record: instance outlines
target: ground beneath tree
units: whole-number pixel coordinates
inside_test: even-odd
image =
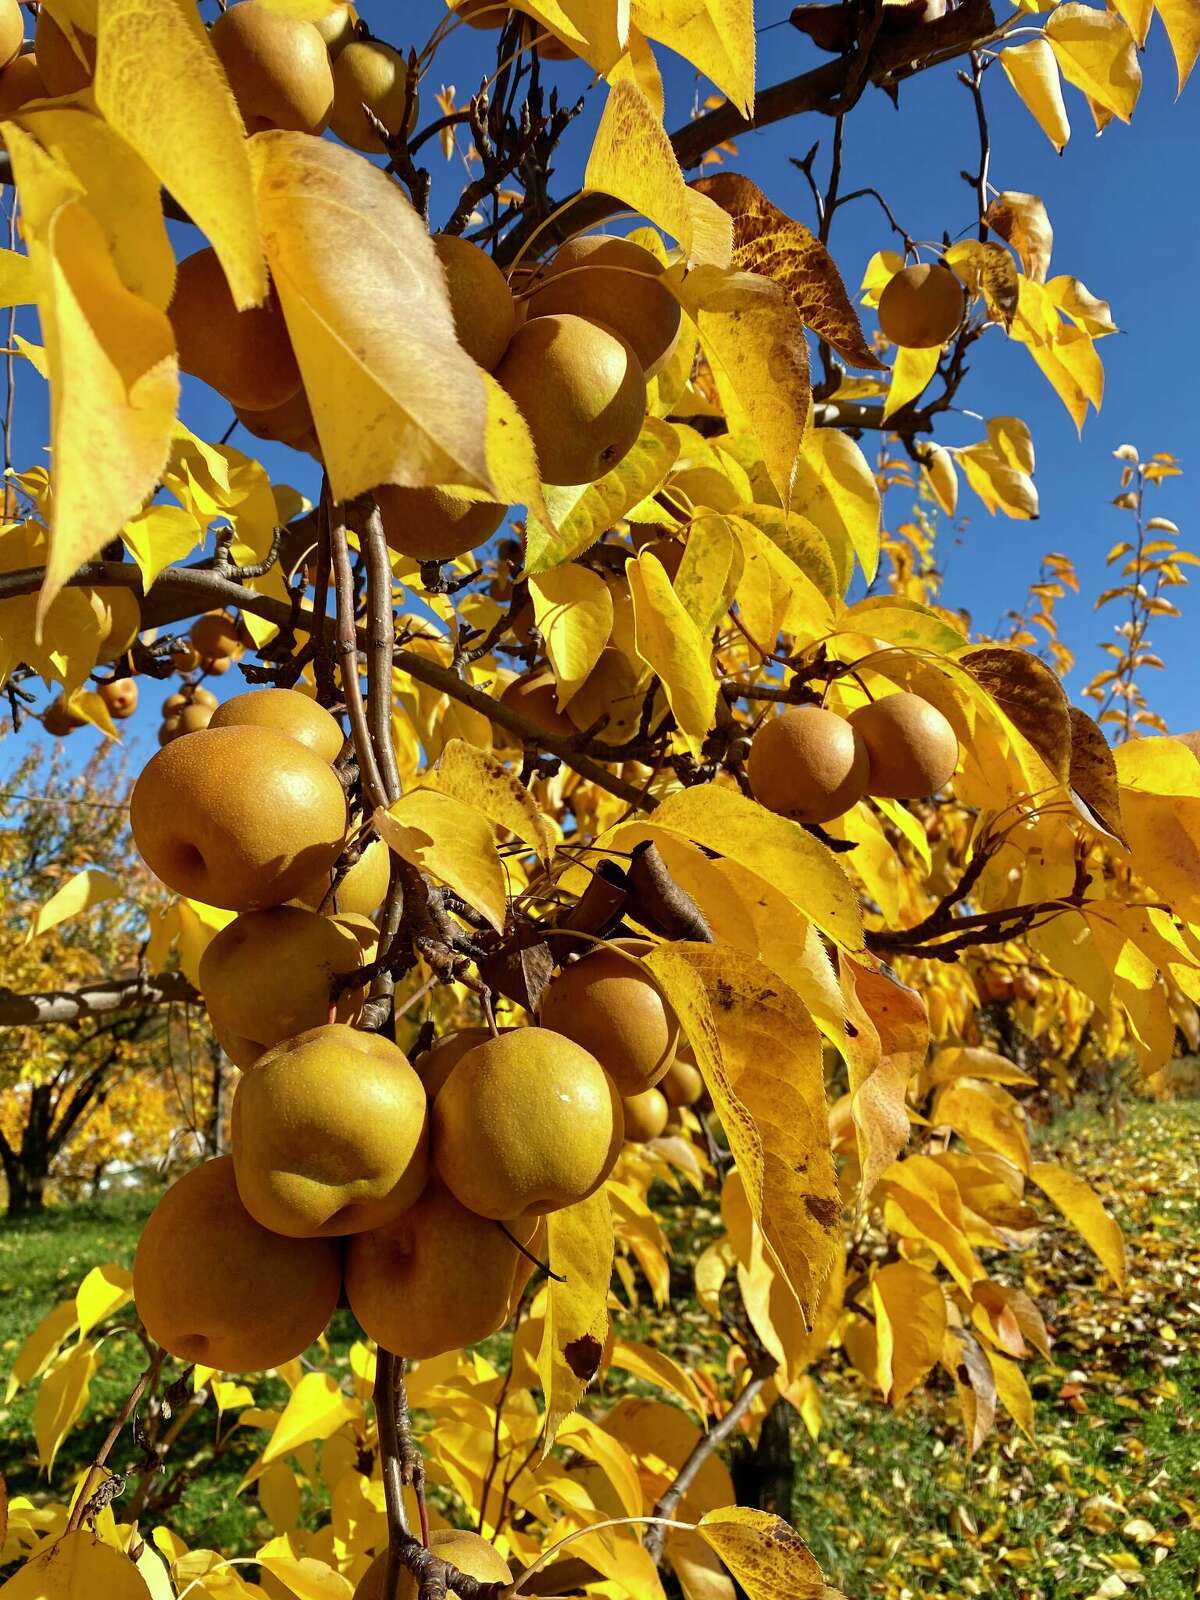
[[[1037,1442],[1026,1441],[1009,1422],[968,1462],[949,1388],[922,1395],[901,1418],[888,1413],[853,1373],[826,1370],[821,1377],[824,1423],[816,1442],[795,1422],[796,1485],[793,1519],[831,1577],[851,1600],[984,1596],[993,1600],[1114,1600],[1129,1592],[1148,1600],[1191,1600],[1200,1570],[1200,1103],[1171,1106],[1132,1105],[1121,1128],[1093,1113],[1076,1113],[1045,1135],[1042,1147],[1091,1180],[1126,1227],[1131,1279],[1125,1299],[1110,1289],[1084,1245],[1065,1228],[1046,1235],[1024,1261],[1025,1279],[1055,1333],[1055,1362],[1028,1367],[1037,1408]],[[0,1378],[28,1332],[55,1302],[72,1293],[92,1263],[110,1259],[129,1263],[150,1198],[131,1196],[96,1210],[62,1211],[0,1227]],[[236,1498],[236,1486],[258,1442],[247,1430],[244,1448],[194,1485],[168,1519],[188,1542],[246,1554],[271,1533],[253,1496]],[[105,1360],[84,1422],[67,1437],[49,1489],[54,1498],[95,1448],[141,1367],[137,1350]],[[33,1461],[31,1398],[24,1392],[0,1412],[0,1466],[13,1493],[47,1494]],[[679,1358],[694,1361],[704,1320],[682,1305],[654,1329],[666,1349],[679,1334]],[[335,1326],[333,1345],[341,1354],[353,1334]],[[306,1509],[314,1518],[328,1514],[314,1497]]]

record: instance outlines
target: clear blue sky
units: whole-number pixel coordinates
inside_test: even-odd
[[[1112,452],[1121,442],[1177,454],[1186,472],[1158,492],[1156,505],[1199,547],[1197,405],[1191,390],[1200,361],[1200,318],[1196,316],[1194,265],[1200,230],[1195,211],[1194,176],[1200,169],[1200,73],[1176,103],[1174,63],[1157,19],[1142,60],[1146,83],[1131,127],[1114,123],[1097,139],[1082,95],[1065,89],[1074,136],[1060,159],[996,67],[984,79],[992,140],[992,183],[1042,196],[1056,233],[1052,273],[1069,272],[1111,303],[1121,333],[1100,342],[1107,377],[1105,407],[1085,423],[1083,439],[1025,350],[993,332],[977,348],[960,402],[983,416],[1017,414],[1029,423],[1037,448],[1041,519],[1033,524],[989,517],[965,485],[959,502],[970,523],[957,543],[946,533],[946,603],[967,608],[979,630],[994,630],[1009,607],[1020,607],[1043,550],[1064,551],[1078,564],[1082,593],[1060,607],[1062,634],[1081,662],[1068,684],[1075,696],[1101,660],[1097,645],[1112,624],[1092,611],[1094,598],[1107,581],[1103,555],[1127,530],[1128,518],[1111,506],[1118,479]],[[950,64],[901,85],[899,109],[873,89],[847,121],[843,191],[869,183],[882,190],[903,226],[919,240],[958,234],[973,222],[973,195],[958,173],[978,162],[973,104]],[[808,186],[788,160],[822,140],[817,174],[823,174],[832,122],[810,115],[743,138],[732,166],[752,176],[782,209],[815,226]],[[1152,704],[1177,731],[1200,725],[1200,672],[1195,644],[1200,594],[1176,590],[1185,618],[1161,621],[1151,636],[1169,669],[1146,684]],[[437,89],[452,82],[463,99],[487,68],[493,35],[459,28],[435,60],[422,92],[421,125],[436,115]],[[788,15],[787,0],[759,0],[759,87],[828,60],[790,26],[767,28]],[[865,200],[839,210],[830,248],[853,295],[870,254],[895,242],[875,204]],[[367,0],[359,9],[378,33],[400,47],[423,44],[443,10],[441,0]],[[20,362],[17,460],[28,465],[40,459],[47,432],[41,382]],[[561,197],[575,187],[603,99],[595,90],[561,147],[552,192]],[[212,392],[186,380],[184,420],[208,438],[220,437],[232,414]],[[662,51],[671,128],[684,121],[702,85],[680,60]],[[433,226],[445,219],[457,196],[461,166],[445,166],[431,141],[423,153],[435,171]],[[274,476],[314,493],[314,464],[280,446],[263,456]],[[134,762],[151,753],[160,693],[147,682],[145,710],[126,729]],[[591,72],[579,62],[553,66],[564,99],[587,89]],[[961,445],[980,437],[980,423],[952,415],[939,438]],[[177,249],[186,254],[201,242],[192,229],[177,228]],[[236,670],[214,686],[222,695],[244,687]],[[8,744],[0,768],[15,760],[28,735]],[[230,442],[265,450],[238,430]],[[899,500],[889,510],[894,524],[906,510]],[[95,736],[85,729],[74,740],[90,746]],[[37,335],[23,313],[22,330]]]

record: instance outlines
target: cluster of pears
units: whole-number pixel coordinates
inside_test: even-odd
[[[847,717],[813,706],[791,708],[763,723],[752,739],[746,770],[756,799],[770,810],[802,823],[825,823],[842,815],[867,795],[904,800],[925,798],[943,787],[955,773],[960,749],[954,729],[944,714],[924,698],[909,692],[898,692],[864,704]]]
[[[392,1351],[418,1358],[475,1342],[503,1324],[529,1275],[542,1215],[583,1199],[605,1182],[625,1134],[625,1109],[666,1077],[674,1062],[679,1025],[638,958],[645,942],[600,949],[563,968],[546,987],[537,1024],[493,1035],[469,1030],[438,1042],[415,1066],[388,1038],[354,1028],[366,996],[353,977],[371,958],[378,931],[369,916],[387,889],[388,856],[377,840],[334,887],[334,869],[348,842],[348,804],[333,764],[344,745],[338,721],[298,690],[250,690],[216,707],[205,727],[165,745],[142,770],[129,813],[135,843],[152,871],[176,892],[237,913],[205,950],[198,975],[215,1033],[242,1073],[232,1106],[232,1155],[209,1160],[170,1187],[147,1222],[134,1263],[138,1309],[151,1336],[180,1358],[235,1371],[275,1366],[299,1354],[320,1334],[343,1293],[367,1334]],[[684,1072],[677,1091],[681,1103],[696,1088]]]

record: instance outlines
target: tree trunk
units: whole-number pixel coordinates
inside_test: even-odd
[[[219,1156],[224,1153],[223,1147],[226,1112],[226,1101],[227,1079],[223,1052],[214,1039],[210,1045],[212,1068],[210,1113],[207,1140],[211,1156]]]
[[[739,1502],[772,1512],[787,1521],[791,1521],[795,1474],[795,1466],[791,1438],[792,1406],[785,1400],[779,1397],[764,1418],[754,1450],[744,1447],[735,1454],[732,1471]]]
[[[45,1207],[45,1189],[52,1157],[50,1137],[53,1108],[51,1085],[38,1085],[32,1091],[19,1151],[9,1149],[4,1152],[3,1162],[8,1188],[7,1214],[11,1217],[40,1213]]]
[[[6,1162],[5,1167],[8,1189],[7,1215],[12,1218],[40,1213],[46,1208],[44,1194],[47,1175],[44,1171],[29,1168],[20,1157],[11,1162]]]

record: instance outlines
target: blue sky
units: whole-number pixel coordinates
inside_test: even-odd
[[[1114,123],[1097,139],[1082,95],[1065,89],[1074,136],[1059,158],[996,66],[985,77],[994,185],[1041,195],[1056,233],[1051,273],[1069,272],[1110,303],[1121,332],[1099,344],[1106,371],[1106,400],[1100,415],[1089,415],[1081,441],[1068,414],[1024,350],[994,331],[977,348],[960,403],[985,416],[1017,414],[1035,436],[1041,516],[1034,524],[990,517],[964,485],[959,508],[970,520],[961,536],[948,531],[941,558],[947,573],[944,600],[971,612],[975,628],[991,632],[1023,598],[1044,550],[1065,551],[1078,566],[1082,593],[1059,606],[1061,633],[1080,661],[1068,684],[1075,696],[1102,659],[1096,644],[1110,635],[1111,622],[1093,611],[1094,596],[1109,582],[1103,554],[1127,533],[1128,517],[1115,509],[1118,444],[1175,453],[1186,473],[1157,492],[1154,508],[1178,523],[1187,542],[1200,546],[1197,518],[1197,406],[1191,390],[1200,361],[1200,321],[1195,312],[1194,262],[1200,238],[1193,185],[1200,166],[1200,75],[1176,103],[1174,64],[1157,20],[1143,55],[1144,87],[1131,127]],[[973,223],[973,192],[958,174],[978,163],[974,109],[951,63],[901,85],[899,109],[874,89],[847,120],[842,192],[870,183],[881,190],[904,227],[919,240],[955,236]],[[788,161],[822,140],[817,175],[825,173],[832,122],[809,115],[742,138],[731,166],[752,176],[780,208],[814,226],[812,202],[803,178]],[[1176,590],[1185,618],[1161,621],[1151,636],[1168,669],[1146,684],[1151,703],[1177,731],[1200,725],[1200,674],[1194,642],[1200,598]],[[435,93],[450,83],[463,99],[490,64],[493,35],[459,28],[433,62],[422,93],[421,126],[437,114]],[[784,0],[759,0],[759,85],[776,82],[826,60],[805,37],[780,22],[791,8]],[[876,205],[862,200],[839,210],[830,247],[853,295],[870,254],[895,243]],[[376,32],[400,47],[423,44],[443,10],[441,0],[368,0],[359,8]],[[40,382],[19,362],[16,459],[26,465],[43,458],[46,408]],[[595,90],[561,147],[552,192],[561,197],[575,187],[603,99]],[[183,416],[195,430],[215,439],[232,417],[218,396],[187,379]],[[661,51],[671,128],[685,120],[701,84],[680,59]],[[436,173],[431,223],[443,221],[457,197],[461,166],[445,166],[431,141],[423,153]],[[274,476],[314,493],[314,468],[309,459],[278,447],[263,456]],[[144,708],[127,728],[134,760],[150,753],[160,693],[147,682]],[[564,99],[584,92],[591,74],[581,63],[553,67]],[[951,415],[939,439],[961,445],[980,437],[981,423]],[[175,229],[181,255],[200,245],[194,229]],[[222,695],[245,686],[235,671],[215,685]],[[898,499],[888,509],[894,525],[907,509]],[[239,429],[230,442],[260,449]],[[11,762],[29,735],[7,743]],[[37,335],[23,313],[22,330]]]

